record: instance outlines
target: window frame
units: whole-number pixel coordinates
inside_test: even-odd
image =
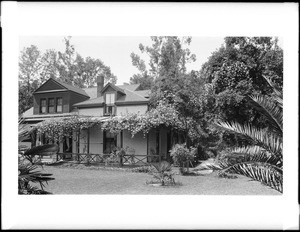
[[[48,108],[47,106],[48,110],[48,113],[51,114],[55,113],[56,111],[55,102],[55,98],[54,97],[52,98],[48,98]],[[50,112],[50,107],[53,107],[53,112]],[[50,101],[53,100],[53,105],[50,105]]]
[[[105,93],[105,104],[108,105],[115,105],[116,97],[116,93],[114,92],[109,92]],[[107,103],[107,96],[109,96],[107,95],[114,96],[114,100],[113,103]]]
[[[47,98],[41,98],[40,101],[40,114],[47,114]],[[45,107],[45,112],[42,111],[42,108]],[[42,103],[44,101],[45,103],[44,107]]]
[[[62,113],[63,111],[63,98],[62,97],[58,97],[56,98],[55,111],[57,113]],[[61,106],[61,110],[59,112],[58,110],[58,106]],[[58,100],[60,100],[61,98],[61,104],[58,104]]]
[[[105,92],[104,105],[104,115],[115,115],[116,109],[115,103],[116,101],[117,96],[116,92],[107,92],[106,94]],[[107,103],[107,96],[110,95],[110,96],[114,95],[114,99],[113,103]],[[108,112],[109,107],[111,107],[112,111],[111,109],[111,113]]]

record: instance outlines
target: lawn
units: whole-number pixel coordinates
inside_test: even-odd
[[[128,170],[127,171],[123,170],[91,169],[79,169],[68,167],[45,166],[43,172],[52,173],[55,180],[49,182],[45,189],[54,194],[138,194],[142,195],[151,194],[155,195],[160,194],[169,194],[176,195],[181,194],[186,195],[190,194],[193,195],[197,194],[202,195],[280,195],[280,193],[270,188],[243,176],[239,176],[235,179],[218,178],[215,173],[204,176],[187,176],[175,175],[175,181],[181,182],[182,186],[170,187],[158,187],[145,185],[146,181],[151,179],[150,175],[146,173],[134,173]]]

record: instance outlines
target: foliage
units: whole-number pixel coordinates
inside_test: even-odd
[[[175,185],[175,181],[173,177],[174,173],[172,171],[172,165],[166,161],[164,161],[157,163],[153,163],[152,166],[153,168],[150,173],[153,178],[153,179],[157,181],[156,183],[160,183],[162,186],[169,185]]]
[[[52,194],[49,192],[44,190],[45,184],[49,181],[54,180],[54,178],[50,177],[53,174],[42,173],[41,171],[37,170],[39,166],[29,163],[19,163],[18,172],[19,170],[18,181],[18,193],[21,194]],[[40,185],[40,189],[36,186],[31,185],[33,184],[38,184]]]
[[[29,109],[33,104],[33,100],[32,95],[33,91],[37,88],[40,82],[40,78],[39,71],[41,67],[41,62],[40,64],[41,57],[41,53],[37,47],[33,45],[29,46],[31,47],[24,48],[21,52],[19,59],[19,76],[18,74],[19,80],[19,114]]]
[[[123,130],[127,130],[131,132],[132,136],[142,131],[144,134],[148,133],[151,128],[155,128],[163,124],[167,126],[172,126],[179,129],[182,128],[182,124],[178,118],[178,114],[175,109],[171,106],[162,101],[160,101],[157,107],[150,110],[143,115],[139,114],[133,114],[133,113],[120,116],[113,117],[107,120],[103,123],[102,128],[111,132],[112,133],[117,133]]]
[[[195,157],[196,153],[196,148],[192,147],[188,148],[187,149],[186,144],[177,144],[170,150],[170,154],[175,164],[179,165],[181,173],[184,173],[183,167],[189,162],[193,161]]]
[[[55,154],[58,150],[58,145],[49,145],[39,146],[29,149],[24,152],[21,150],[19,150],[19,155],[20,157],[18,167],[18,173],[19,171],[18,180],[18,194],[50,194],[50,192],[45,191],[44,188],[47,182],[55,179],[51,177],[52,174],[43,173],[39,170],[39,165],[34,161],[34,157],[38,155],[39,156],[43,156]],[[28,136],[25,134],[30,134],[32,131],[26,131],[21,124],[23,122],[19,122],[19,142],[24,141],[22,140]],[[39,188],[31,184],[39,184],[41,188]]]
[[[266,37],[227,37],[225,40],[225,45],[212,54],[208,61],[202,67],[200,74],[203,79],[204,77],[205,82],[211,84],[213,91],[214,102],[211,106],[210,111],[221,119],[227,121],[236,121],[240,123],[248,122],[262,126],[268,123],[262,115],[257,114],[252,104],[249,103],[248,96],[254,94],[271,95],[272,89],[267,82],[262,79],[262,75],[266,75],[277,85],[282,89],[283,69],[283,50],[278,46],[278,42],[276,38]]]
[[[63,118],[55,119],[55,118],[43,121],[43,122],[37,124],[35,127],[38,136],[39,135],[44,134],[46,137],[54,142],[63,141],[64,136],[72,137],[74,132],[78,132],[83,129],[85,129],[93,125],[100,125],[102,121],[100,121],[95,118],[87,116],[80,116],[74,115],[74,116]]]
[[[140,88],[138,89],[143,90],[148,90],[152,88],[154,81],[153,77],[149,76],[146,74],[134,74],[130,79],[130,84],[140,84]]]
[[[258,128],[250,124],[242,125],[236,122],[228,123],[221,121],[217,122],[217,126],[241,135],[243,139],[247,140],[249,145],[243,147],[239,147],[232,150],[232,154],[239,156],[243,159],[229,160],[221,160],[218,165],[213,167],[215,169],[220,170],[221,173],[228,172],[244,175],[260,182],[280,192],[283,192],[283,172],[282,168],[283,164],[282,146],[283,144],[282,135],[282,94],[280,90],[276,88],[274,84],[270,80],[265,77],[267,81],[274,90],[274,98],[262,95],[257,95],[250,97],[259,107],[256,108],[265,115],[264,116],[269,123],[268,127],[262,128]]]
[[[158,82],[161,77],[170,78],[177,77],[178,74],[186,72],[186,63],[192,62],[196,59],[194,54],[191,54],[190,50],[186,47],[191,43],[191,37],[184,37],[180,38],[176,36],[151,36],[152,46],[145,46],[141,43],[139,46],[141,53],[146,53],[149,58],[149,62],[147,66],[145,61],[140,58],[140,56],[134,53],[131,53],[132,64],[139,70],[139,74],[135,74],[131,79],[131,83],[140,83],[144,89],[154,86],[154,82]]]

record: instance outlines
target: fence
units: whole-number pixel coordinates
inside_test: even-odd
[[[64,160],[75,161],[78,163],[92,164],[93,163],[97,164],[98,163],[103,163],[107,165],[117,165],[121,166],[128,165],[149,165],[152,163],[161,162],[165,158],[159,155],[144,155],[128,154],[122,155],[100,154],[94,154],[88,153],[90,154],[80,153],[57,153],[56,156],[56,160]]]

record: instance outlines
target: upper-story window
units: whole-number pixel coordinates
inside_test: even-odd
[[[115,93],[109,93],[105,94],[105,115],[114,115],[115,111]]]
[[[48,101],[48,113],[55,113],[55,103],[54,98],[49,98]]]
[[[62,112],[62,98],[60,97],[58,98],[56,98],[56,112],[59,112],[57,113]]]
[[[115,102],[115,94],[113,93],[107,93],[106,96],[106,102],[104,102],[108,105],[113,105]]]
[[[47,103],[46,105],[46,99],[41,99],[40,102],[40,113],[46,113],[46,107]]]

